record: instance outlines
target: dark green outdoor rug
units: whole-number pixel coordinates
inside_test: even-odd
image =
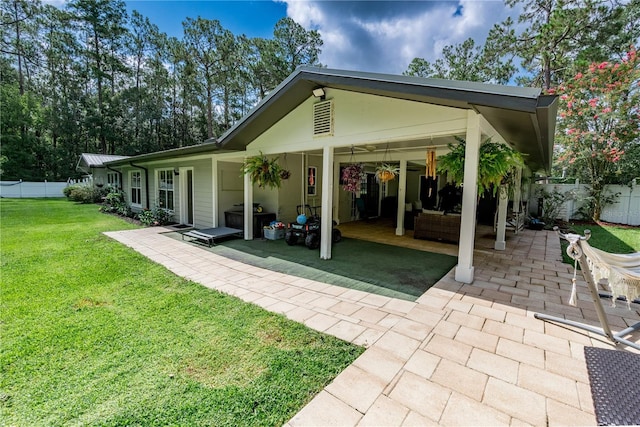
[[[251,240],[233,239],[217,242],[215,247],[205,249],[234,260],[275,271],[339,286],[406,300],[414,301],[454,267],[457,263],[456,257],[360,240],[346,238],[332,247],[332,260],[320,260],[318,250],[310,250],[303,245],[289,246],[282,240]],[[180,233],[169,233],[175,238],[180,239]]]

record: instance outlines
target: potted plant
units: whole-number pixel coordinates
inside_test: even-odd
[[[280,177],[282,180],[286,180],[290,178],[291,174],[291,172],[290,171],[286,169],[282,169],[280,172]]]
[[[362,164],[353,163],[343,168],[341,177],[342,181],[342,186],[343,190],[350,192],[356,192],[360,191],[360,187],[364,170]]]
[[[495,197],[500,185],[510,183],[513,179],[515,168],[524,166],[524,162],[521,154],[505,144],[493,143],[489,138],[481,144],[479,152],[478,181],[478,193],[480,197],[489,189]],[[457,137],[458,145],[449,144],[450,152],[438,158],[438,164],[437,169],[438,173],[446,173],[448,181],[453,182],[455,186],[459,186],[463,183],[464,173],[464,163],[466,143],[464,139]]]
[[[278,158],[276,158],[269,160],[261,151],[260,154],[246,159],[243,165],[242,170],[243,174],[249,174],[252,183],[257,184],[261,188],[268,186],[271,188],[280,188],[282,176],[281,175],[283,169],[278,163]]]
[[[395,165],[391,165],[386,163],[384,163],[376,168],[376,176],[380,182],[386,182],[395,179],[398,173],[398,169]]]

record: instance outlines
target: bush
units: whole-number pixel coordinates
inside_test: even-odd
[[[148,209],[144,209],[143,211],[138,214],[138,218],[141,223],[146,226],[160,226],[169,224],[173,221],[172,214],[167,210],[160,208],[156,206],[152,210]]]
[[[96,188],[91,185],[81,184],[77,184],[66,187],[63,192],[70,200],[78,202],[85,204],[96,203],[101,201],[102,197],[106,195],[106,189],[102,189]]]
[[[126,217],[132,217],[132,212],[130,208],[126,202],[124,192],[116,188],[110,187],[107,194],[104,199],[102,206],[100,208],[100,212],[111,213]]]
[[[551,228],[559,217],[565,202],[571,200],[575,199],[575,192],[572,190],[562,193],[554,189],[554,190],[550,192],[541,187],[537,192],[538,197],[543,199],[543,206],[541,219],[546,224],[546,228]]]

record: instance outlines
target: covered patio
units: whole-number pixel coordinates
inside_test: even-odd
[[[236,262],[209,252],[205,249],[162,235],[168,230],[160,227],[107,233],[111,237],[165,266],[176,274],[285,316],[309,327],[368,348],[362,355],[288,422],[290,426],[314,425],[597,425],[583,350],[586,346],[613,348],[599,336],[535,319],[532,314],[539,312],[569,317],[597,325],[597,318],[583,282],[578,281],[578,307],[566,305],[571,291],[572,266],[562,263],[559,239],[553,232],[528,230],[508,236],[510,251],[475,249],[476,268],[474,285],[455,281],[453,270],[414,303],[282,274]],[[613,326],[623,328],[637,319],[638,312],[618,304],[618,308],[605,307]]]
[[[315,68],[301,66],[253,109],[222,136],[209,141],[225,151],[213,158],[214,171],[219,160],[241,163],[245,159],[257,155],[283,158],[295,163],[290,180],[304,183],[285,192],[281,188],[275,197],[256,187],[247,174],[243,186],[244,206],[252,206],[258,193],[260,198],[269,200],[277,212],[296,218],[289,210],[294,206],[307,204],[310,196],[321,209],[320,258],[331,259],[331,220],[354,220],[350,200],[340,186],[340,167],[356,162],[371,165],[385,161],[397,165],[398,177],[393,210],[397,219],[395,233],[400,236],[406,233],[403,220],[407,200],[408,170],[414,164],[424,164],[425,156],[438,156],[448,152],[450,144],[461,138],[466,141],[464,175],[459,226],[458,264],[455,271],[455,279],[466,284],[474,281],[474,248],[478,194],[477,182],[480,145],[488,139],[497,144],[507,145],[524,154],[528,173],[550,169],[558,97],[545,95],[536,89]],[[500,215],[493,248],[505,250],[505,215]],[[244,236],[248,238],[254,235],[251,209],[244,210]],[[500,213],[506,212],[506,200],[501,199]]]

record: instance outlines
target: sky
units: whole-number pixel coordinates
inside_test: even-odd
[[[227,1],[208,0],[188,1],[165,0],[135,0],[126,2],[128,11],[137,10],[169,35],[182,38],[182,23],[187,17],[219,20],[223,27],[237,35],[244,34],[250,37],[272,38],[275,22],[287,15],[307,29],[318,30],[324,43],[319,61],[329,68],[397,74],[404,72],[413,58],[420,57],[432,62],[441,56],[442,48],[447,45],[460,43],[471,36],[478,44],[483,44],[490,28],[510,16],[517,17],[518,13],[504,4],[502,0],[426,1],[343,1],[262,0],[256,1],[243,0]]]

